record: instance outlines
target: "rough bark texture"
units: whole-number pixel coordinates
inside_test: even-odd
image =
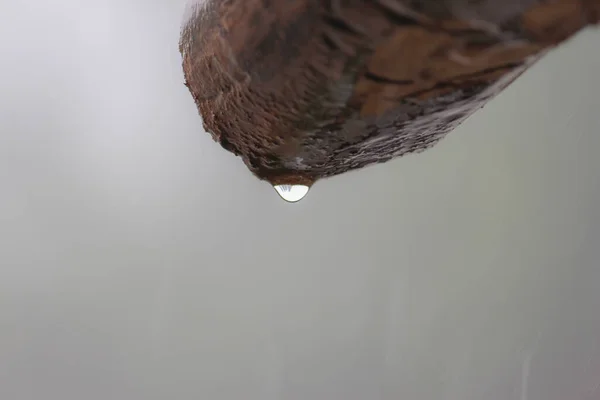
[[[255,175],[274,184],[310,184],[320,179],[431,147],[468,116],[501,91],[545,52],[588,25],[598,23],[600,16],[600,0],[196,0],[183,26],[180,46],[186,83],[203,119],[205,129],[227,150],[239,155]]]

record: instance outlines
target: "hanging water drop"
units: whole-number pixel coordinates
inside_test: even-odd
[[[274,188],[281,197],[283,199],[288,202],[293,203],[297,202],[304,198],[309,191],[310,187],[305,185],[275,185]]]

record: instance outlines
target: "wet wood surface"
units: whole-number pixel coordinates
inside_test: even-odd
[[[600,0],[316,0],[204,0],[193,4],[182,30],[180,46],[186,83],[198,108],[205,128],[223,148],[239,156],[255,175],[274,184],[311,184],[320,179],[429,148],[506,87],[549,50],[587,26],[597,24],[600,18]]]

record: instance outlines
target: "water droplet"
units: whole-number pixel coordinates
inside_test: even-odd
[[[304,198],[309,191],[310,187],[305,185],[275,185],[274,188],[281,197],[283,199],[288,202],[293,203],[299,201]]]

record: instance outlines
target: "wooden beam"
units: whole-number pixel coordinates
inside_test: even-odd
[[[197,0],[183,27],[180,45],[186,82],[202,117],[205,129],[227,150],[239,155],[255,175],[274,184],[311,184],[319,179],[429,148],[506,87],[545,53],[589,25],[597,24],[600,18],[600,0],[311,0],[279,1],[255,0]]]

